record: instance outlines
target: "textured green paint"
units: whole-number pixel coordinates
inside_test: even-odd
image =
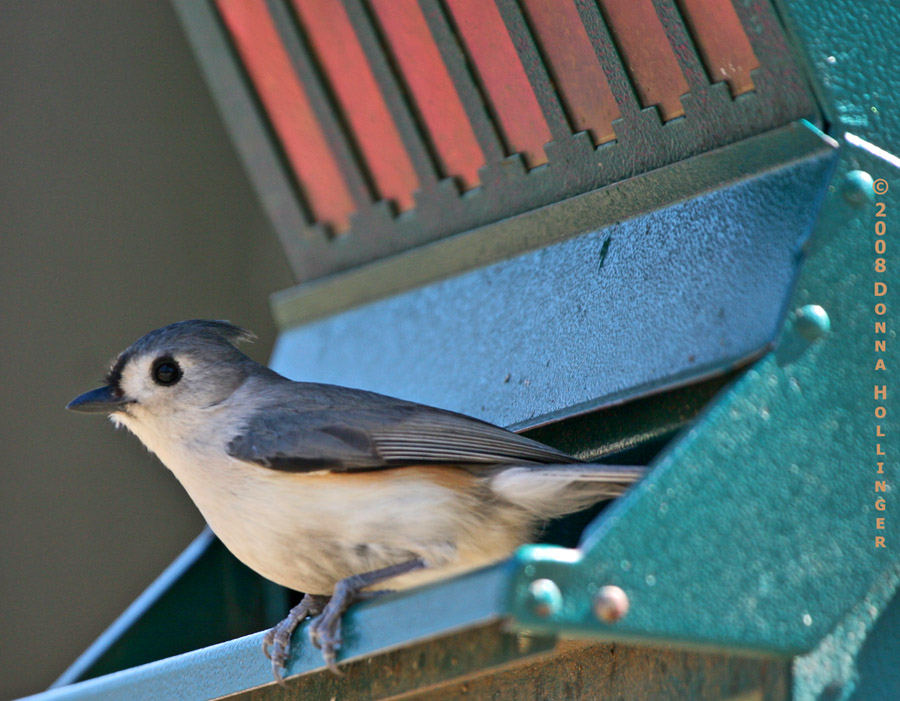
[[[900,593],[896,589],[893,598],[873,625],[861,615],[858,630],[865,630],[866,636],[859,649],[855,651],[856,676],[850,698],[859,701],[866,699],[900,699],[900,678],[898,660],[898,651],[900,651]]]
[[[871,201],[873,194],[865,191],[865,181],[884,176],[893,188],[883,200],[896,211],[898,182],[890,178],[896,167],[885,166],[885,160],[898,164],[889,154],[900,154],[900,82],[896,72],[900,17],[895,1],[883,0],[861,3],[848,0],[780,0],[779,9],[805,60],[818,100],[834,136],[847,132],[886,150],[888,154],[866,154],[863,148],[847,158],[859,157],[856,167],[846,163],[847,177],[838,184],[848,204],[862,206],[861,191]],[[798,660],[795,666],[794,696],[799,699],[900,699],[900,595],[895,593],[893,601],[885,610],[883,599],[857,601],[840,625],[811,655]],[[898,441],[884,437],[895,466]],[[896,264],[881,279],[898,280]],[[888,251],[896,245],[897,235],[887,233]],[[896,308],[887,297],[890,314],[896,319]],[[896,540],[888,545],[893,553],[899,552]],[[896,376],[896,369],[888,365],[888,377]],[[865,225],[860,225],[860,234],[869,239]],[[881,583],[882,590],[890,591],[890,584]],[[895,411],[896,399],[886,405]],[[895,569],[892,586],[898,583]],[[897,342],[893,334],[888,344]]]
[[[830,124],[829,133],[835,136],[847,130],[895,154],[900,153],[900,92],[896,73],[900,16],[896,2],[891,0],[778,0],[777,6],[806,62],[821,108]]]
[[[896,618],[892,621],[893,639],[888,641],[883,650],[866,646],[876,625],[882,617],[893,595],[896,600],[900,578],[900,566],[896,566],[882,574],[864,598],[856,603],[834,629],[823,639],[815,650],[795,660],[793,667],[794,700],[799,701],[836,701],[840,699],[900,699],[900,678],[895,671],[900,656],[900,648],[897,644],[897,637],[900,633]],[[868,670],[865,666],[877,660],[889,661],[884,669]],[[861,665],[867,673],[859,674]]]
[[[510,606],[520,627],[607,636],[619,639],[653,639],[793,655],[813,649],[898,560],[898,516],[887,519],[888,549],[875,549],[875,450],[874,385],[890,375],[874,373],[874,203],[851,201],[840,186],[845,175],[858,168],[896,184],[884,199],[900,231],[900,173],[891,164],[845,142],[841,146],[841,161],[817,223],[778,347],[754,366],[656,461],[651,476],[603,515],[580,552],[541,547],[524,549],[517,557],[517,584],[511,593]],[[615,625],[597,623],[590,606],[593,591],[606,584],[620,585],[630,597],[631,611]],[[565,603],[557,617],[540,618],[531,611],[527,586],[541,576],[559,584]],[[817,339],[792,313],[805,305],[820,305],[829,316],[831,329]],[[896,411],[881,423],[891,445],[897,445],[898,425]],[[889,240],[886,257],[888,270],[900,270],[900,249]],[[884,466],[889,484],[898,485],[896,451]],[[895,339],[889,335],[885,363],[896,368],[898,357]],[[899,513],[897,489],[887,494],[888,514]]]

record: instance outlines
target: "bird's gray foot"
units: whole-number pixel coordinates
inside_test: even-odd
[[[338,582],[331,598],[320,615],[312,621],[309,627],[310,642],[322,650],[327,667],[334,673],[339,674],[336,662],[337,652],[342,645],[341,628],[341,618],[345,611],[355,602],[372,598],[386,592],[380,591],[374,592],[362,590],[377,583],[426,566],[422,559],[415,559],[371,572],[350,576]]]
[[[306,594],[298,605],[291,609],[287,617],[266,633],[263,640],[263,651],[266,657],[271,661],[273,676],[279,684],[284,685],[283,673],[285,663],[290,655],[290,643],[292,635],[297,626],[309,616],[316,616],[324,610],[328,601],[329,597],[325,596]]]

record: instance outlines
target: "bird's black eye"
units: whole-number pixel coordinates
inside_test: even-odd
[[[181,369],[177,362],[173,359],[168,357],[163,357],[156,360],[153,365],[151,374],[155,382],[164,386],[170,386],[176,384],[180,379],[182,375]]]

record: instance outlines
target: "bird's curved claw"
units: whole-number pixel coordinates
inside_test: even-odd
[[[285,664],[290,655],[290,639],[293,631],[285,624],[291,620],[287,618],[268,631],[262,641],[263,654],[271,661],[273,676],[280,686],[285,686],[283,675]]]
[[[291,638],[296,627],[309,616],[319,613],[323,608],[326,598],[307,594],[298,605],[291,609],[287,617],[267,632],[263,638],[262,643],[263,654],[271,661],[273,676],[280,686],[285,686],[284,675],[285,665],[290,656],[291,648]]]
[[[342,675],[336,663],[337,653],[343,641],[341,635],[341,617],[343,612],[336,607],[326,607],[325,611],[310,623],[309,630],[309,637],[312,644],[322,651],[324,660],[329,670],[335,674]]]

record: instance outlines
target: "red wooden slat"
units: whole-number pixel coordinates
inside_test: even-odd
[[[542,52],[545,56],[569,118],[575,131],[589,130],[595,146],[616,139],[611,122],[621,115],[606,78],[573,0],[522,0],[531,24],[536,34]]]
[[[349,228],[349,217],[355,207],[334,155],[314,114],[304,89],[296,75],[263,0],[217,0],[218,7],[251,79],[271,121],[315,219],[328,224],[340,232]]]
[[[679,4],[713,83],[727,80],[733,97],[754,90],[750,71],[761,67],[733,5],[729,0],[679,0]]]
[[[347,14],[340,0],[293,0],[316,55],[319,59],[359,146],[380,197],[395,200],[402,211],[414,207],[413,192],[419,188],[419,182],[412,163]]]
[[[466,190],[476,187],[481,183],[477,170],[485,164],[485,157],[475,135],[465,110],[417,0],[371,0],[372,6],[391,47],[394,58],[412,95],[441,163],[444,175],[457,177]]]
[[[521,153],[527,165],[533,167],[548,162],[543,146],[553,138],[518,54],[497,7],[492,0],[445,0],[448,6],[491,103],[506,141],[512,151]]]
[[[651,0],[600,0],[610,30],[625,60],[626,67],[643,108],[656,105],[664,122],[685,114],[679,98],[690,90],[689,89],[663,27],[656,13]]]

